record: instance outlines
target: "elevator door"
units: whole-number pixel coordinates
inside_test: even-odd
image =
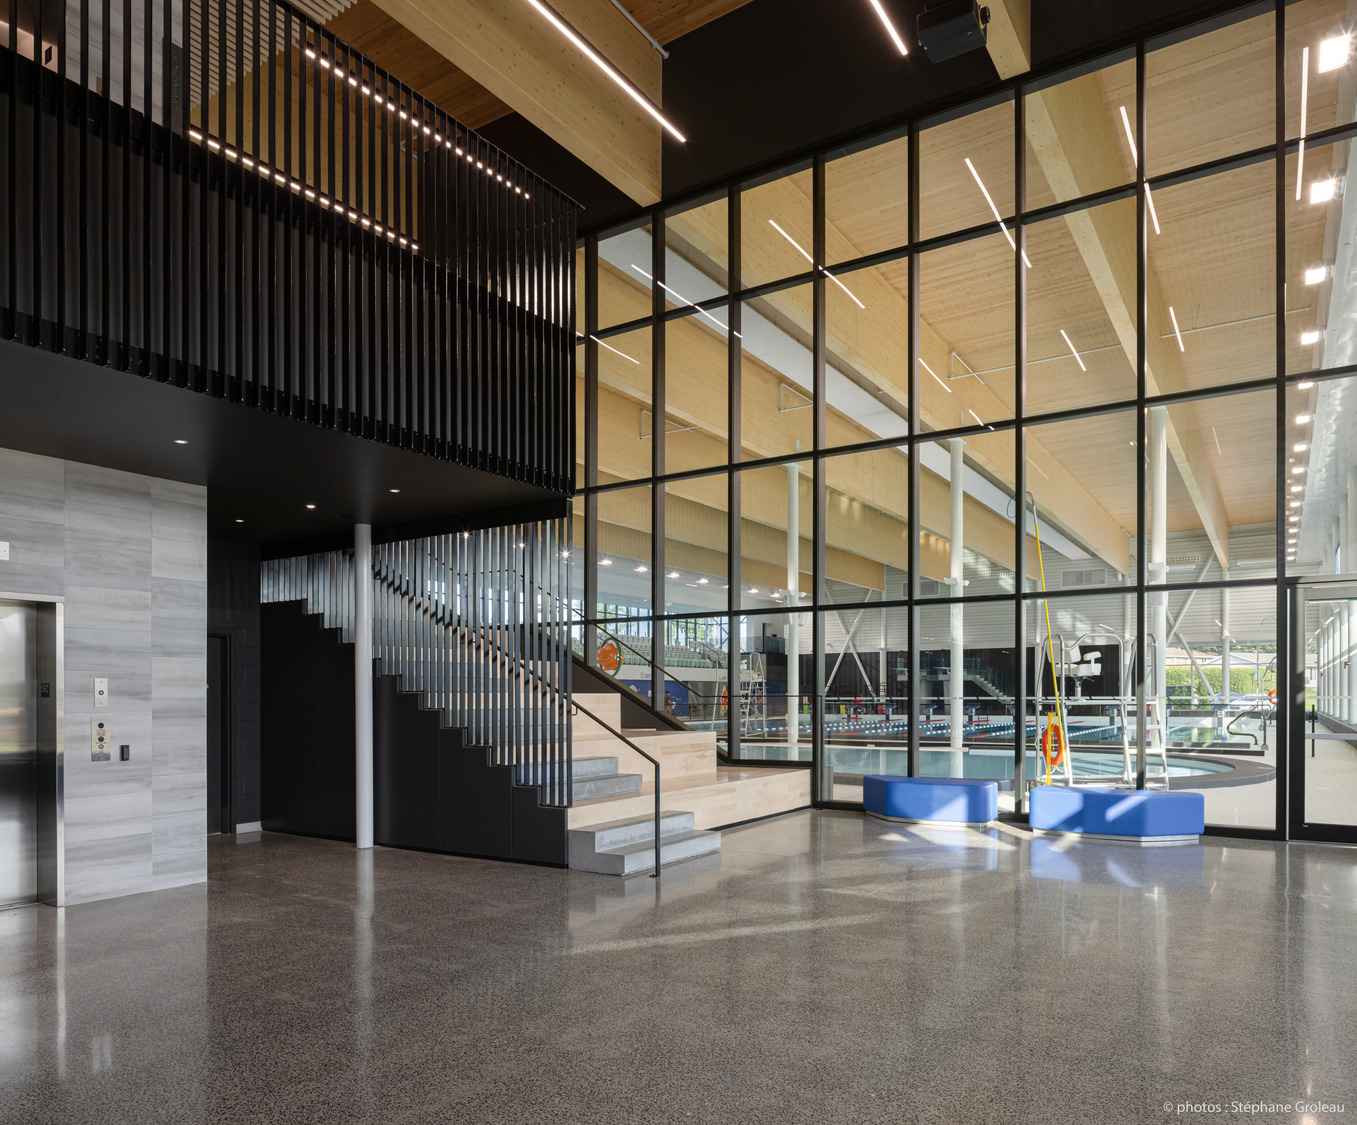
[[[0,907],[34,900],[37,896],[37,729],[38,693],[37,670],[37,617],[34,605],[0,601]]]

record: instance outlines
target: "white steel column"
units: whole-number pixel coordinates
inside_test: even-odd
[[[799,585],[800,571],[799,496],[800,469],[797,464],[787,465],[788,479],[787,508],[787,538],[786,547],[788,618],[787,641],[787,680],[786,685],[787,743],[794,746],[799,740],[800,691],[799,678],[799,614],[800,596]]]
[[[950,606],[950,666],[949,679],[950,759],[950,777],[961,777],[964,773],[963,745],[964,713],[964,610],[958,601]],[[964,587],[964,531],[963,527],[964,493],[963,481],[964,467],[963,458],[964,440],[954,437],[950,442],[950,575],[949,579],[950,595],[960,597]]]
[[[373,668],[373,601],[371,525],[359,524],[354,526],[355,699],[356,833],[356,845],[360,850],[373,847],[374,825]]]
[[[1222,589],[1221,634],[1222,660],[1222,702],[1228,702],[1230,697],[1231,639],[1230,628],[1230,591],[1228,587]],[[1227,568],[1222,573],[1225,579],[1229,579],[1229,572]]]
[[[1357,724],[1357,603],[1349,602],[1344,605],[1342,610],[1348,623],[1348,646],[1347,667],[1344,671],[1343,681],[1347,704],[1345,721],[1350,724]]]
[[[1167,474],[1166,407],[1154,407],[1149,410],[1147,422],[1149,515],[1150,529],[1148,570],[1151,583],[1164,583],[1167,579]],[[1167,592],[1153,592],[1148,599],[1150,618],[1148,633],[1158,641],[1153,650],[1148,697],[1162,702],[1166,696]],[[1228,692],[1228,685],[1223,682],[1222,689]]]
[[[1338,696],[1334,714],[1343,722],[1348,722],[1351,714],[1349,689],[1347,679],[1348,666],[1350,662],[1349,650],[1351,633],[1349,617],[1345,606],[1339,605],[1336,612],[1339,638],[1338,669],[1335,679]]]
[[[1327,713],[1327,692],[1329,680],[1328,669],[1328,626],[1322,626],[1318,632],[1317,641],[1317,708],[1320,713]]]

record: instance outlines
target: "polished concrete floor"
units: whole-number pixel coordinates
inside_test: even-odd
[[[1199,847],[1160,849],[1033,839],[1019,828],[917,831],[845,813],[802,812],[728,832],[720,856],[634,880],[386,850],[361,854],[342,844],[272,835],[212,841],[209,884],[58,910],[30,907],[0,913],[0,1119],[5,1122],[776,1123],[1094,1123],[1245,1119],[1231,1101],[1292,1106],[1248,1119],[1323,1123],[1357,1119],[1357,848],[1213,840]],[[1295,1108],[1299,1101],[1344,1105],[1343,1113]],[[1185,1103],[1221,1105],[1222,1112],[1177,1111]]]

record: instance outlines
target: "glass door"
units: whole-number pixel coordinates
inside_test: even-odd
[[[1357,581],[1298,584],[1293,600],[1292,683],[1289,760],[1292,835],[1297,838],[1357,842]]]

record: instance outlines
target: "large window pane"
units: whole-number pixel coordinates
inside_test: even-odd
[[[598,497],[598,601],[596,616],[600,618],[631,618],[650,614],[653,606],[651,591],[652,539],[651,487],[644,486],[600,493]]]
[[[1160,230],[1149,234],[1149,394],[1274,376],[1275,372],[1275,165],[1264,161],[1248,167],[1155,190],[1152,196]]]
[[[810,604],[811,598],[812,477],[809,463],[744,470],[740,474],[741,518],[740,605],[750,609],[769,609],[779,606]],[[789,554],[789,543],[794,538],[795,549]],[[795,525],[794,537],[787,530]]]
[[[1025,99],[1026,158],[1027,162],[1026,209],[1030,211],[1058,202],[1065,202],[1135,181],[1136,165],[1120,110],[1125,108],[1130,126],[1135,129],[1135,61],[1128,59],[1086,74],[1027,91]]]
[[[861,443],[880,437],[904,436],[908,428],[908,291],[905,262],[883,267],[872,267],[837,276],[826,282],[826,440],[828,446]]]
[[[921,354],[925,369],[920,388],[923,420],[930,429],[950,429],[977,423],[987,425],[1013,417],[1014,331],[1014,252],[1003,234],[997,233],[920,255]]]
[[[824,716],[826,754],[833,771],[833,800],[861,802],[863,776],[874,774],[905,775],[908,771],[908,718],[910,711],[910,677],[908,671],[908,641],[909,611],[905,608],[822,610],[825,651],[826,690]]]
[[[665,504],[665,581],[666,613],[722,612],[727,608],[728,556],[728,477],[724,474],[680,480],[666,485]]]
[[[825,170],[827,255],[831,264],[904,246],[908,241],[908,136],[877,139],[827,160]]]
[[[920,211],[921,237],[925,239],[959,230],[1010,219],[1015,210],[1013,155],[1014,108],[1008,101],[924,128],[920,134]]]
[[[1222,577],[1221,560],[1228,560],[1231,578],[1259,578],[1275,574],[1276,530],[1276,393],[1268,391],[1226,396],[1150,409],[1147,423],[1146,484],[1153,535],[1153,500],[1158,462],[1154,441],[1155,425],[1162,423],[1165,429],[1166,541],[1166,569],[1160,573],[1151,545],[1150,581],[1191,582]]]
[[[908,595],[908,531],[909,459],[906,447],[877,450],[829,458],[824,462],[826,487],[825,526],[826,558],[824,584],[819,596],[822,603],[905,599]]]
[[[648,222],[602,238],[599,243],[599,274],[598,278],[599,328],[606,328],[648,317],[652,314],[651,279],[653,265],[651,226]]]
[[[1357,573],[1357,485],[1357,469],[1347,437],[1357,417],[1357,379],[1332,379],[1291,386],[1287,396],[1287,446],[1284,460],[1287,480],[1286,534],[1288,570],[1303,574]]]
[[[1200,35],[1195,35],[1146,54],[1146,162],[1148,175],[1155,176],[1272,144],[1274,140],[1275,82],[1274,17],[1271,12]]]
[[[1357,280],[1353,275],[1350,230],[1357,215],[1357,182],[1351,162],[1357,151],[1350,140],[1331,145],[1306,148],[1303,153],[1289,156],[1286,163],[1286,351],[1289,374],[1352,364],[1357,357]]]
[[[1028,348],[1027,413],[1032,414],[1134,398],[1136,393],[1136,200],[1125,199],[1034,224],[1027,228],[1027,250],[1034,267],[1028,273]]]
[[[813,366],[811,321],[812,287],[801,286],[745,303],[742,310],[741,415],[743,459],[756,459],[810,451],[813,445]]]
[[[1309,135],[1317,131],[1352,122],[1354,118],[1354,91],[1352,82],[1353,28],[1347,0],[1301,0],[1286,6],[1286,136],[1292,138]],[[1305,122],[1301,121],[1302,95],[1305,105]]]
[[[666,308],[673,308],[695,302],[702,302],[729,291],[728,202],[723,193],[719,198],[668,216],[665,223],[666,255]]]
[[[725,319],[695,314],[665,323],[665,395],[668,424],[665,445],[665,472],[673,473],[725,464],[728,457],[728,331],[723,327]]]
[[[776,176],[744,190],[741,201],[741,288],[748,288],[808,272],[813,267],[809,256],[813,254],[812,177],[808,168]]]
[[[1134,551],[1137,522],[1137,413],[1130,410],[1032,427],[1027,430],[1027,486],[1036,504],[1035,516],[1029,515],[1029,590],[1038,590],[1043,566],[1046,589],[1052,592],[1135,581]],[[1037,536],[1042,552],[1037,559]]]
[[[646,478],[652,474],[650,436],[653,430],[652,363],[652,331],[649,327],[598,340],[598,448],[596,452],[600,483]]]
[[[798,613],[750,613],[739,617],[741,660],[739,693],[732,692],[732,703],[741,729],[741,759],[809,760],[811,756],[812,690],[812,628],[810,612]]]
[[[1000,431],[920,445],[919,549],[920,591],[922,597],[970,596],[1014,592],[1015,509],[1012,484],[1015,449],[1013,432]],[[952,516],[954,482],[960,479],[962,528],[957,535]],[[957,453],[961,459],[960,477],[955,470]],[[960,587],[952,578],[960,570]]]

